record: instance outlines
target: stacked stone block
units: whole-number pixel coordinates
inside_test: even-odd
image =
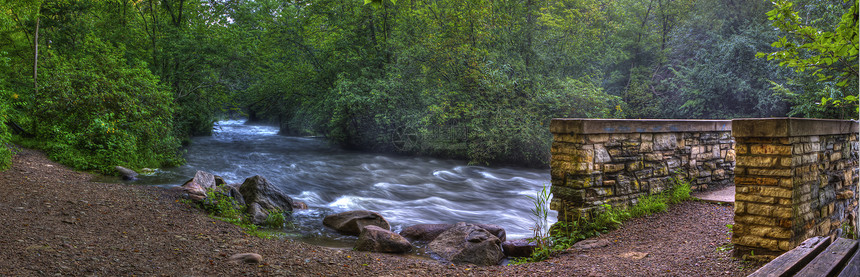
[[[735,220],[732,241],[742,253],[752,248],[760,253],[771,252],[779,253],[792,249],[808,238],[814,236],[838,236],[843,224],[853,224],[857,208],[858,165],[857,161],[857,123],[849,121],[784,118],[769,119],[733,119],[733,132],[736,142],[737,166],[735,170],[736,198],[735,207]]]
[[[551,208],[559,212],[559,220],[574,220],[584,216],[588,217],[595,209],[601,209],[603,204],[610,204],[614,206],[624,206],[634,203],[641,196],[661,192],[675,185],[673,178],[689,180],[694,190],[710,187],[732,184],[735,157],[730,121],[720,120],[612,120],[590,119],[553,119],[550,129],[554,137],[551,151],[552,199]]]

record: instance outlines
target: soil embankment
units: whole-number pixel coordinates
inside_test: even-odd
[[[715,250],[728,241],[725,224],[732,223],[732,207],[692,202],[679,205],[665,213],[629,222],[623,228],[602,236],[611,242],[609,246],[583,251],[571,251],[544,262],[524,265],[483,267],[446,265],[435,261],[408,258],[401,256],[331,249],[288,240],[263,239],[247,235],[236,226],[211,219],[199,210],[177,201],[177,195],[161,188],[91,182],[92,175],[76,172],[49,160],[40,152],[23,148],[15,157],[13,167],[0,175],[0,276],[116,276],[127,275],[150,276],[247,276],[262,275],[285,276],[453,276],[461,275],[532,276],[744,276],[754,270],[746,264],[730,258],[731,253]],[[235,253],[261,253],[264,262],[256,265],[231,263],[228,258]],[[630,256],[630,252],[647,253]]]

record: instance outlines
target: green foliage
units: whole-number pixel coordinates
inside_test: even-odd
[[[34,96],[33,119],[34,133],[51,158],[81,170],[95,170],[106,174],[114,173],[113,167],[119,165],[135,168],[177,165],[181,160],[177,152],[178,142],[172,135],[172,115],[174,108],[170,94],[142,64],[129,64],[122,56],[122,49],[110,45],[91,35],[84,37],[80,51],[65,55],[46,50],[39,93]]]
[[[857,235],[854,223],[848,221],[844,221],[841,225],[841,228],[842,232],[841,237],[849,239],[856,239]]]
[[[11,138],[11,134],[6,124],[11,119],[10,115],[12,107],[10,104],[19,96],[4,89],[5,85],[5,81],[0,76],[0,172],[7,169],[11,166],[12,154],[10,142]],[[8,58],[6,58],[4,52],[0,52],[0,68],[8,67]]]
[[[665,195],[661,195],[651,195],[640,197],[637,204],[630,209],[630,215],[633,217],[639,217],[661,212],[665,211],[668,206]]]
[[[226,194],[221,192],[222,188],[210,188],[206,190],[206,197],[200,205],[202,209],[208,212],[212,216],[222,218],[231,223],[246,222],[243,212],[245,207],[237,204],[233,198]]]
[[[838,21],[815,20],[805,19],[800,16],[798,9],[809,9],[803,6],[797,7],[794,2],[783,0],[773,2],[773,10],[766,13],[772,22],[784,35],[771,45],[779,50],[768,53],[758,53],[757,57],[779,61],[780,66],[790,67],[813,78],[801,79],[802,86],[798,88],[806,93],[792,93],[786,86],[776,85],[775,89],[797,104],[791,114],[824,117],[833,117],[828,111],[835,109],[840,118],[846,118],[846,110],[851,111],[853,119],[860,108],[858,104],[858,49],[860,42],[858,35],[858,0],[844,0],[842,5],[835,3],[821,4],[828,9],[827,13],[841,15]],[[809,105],[809,99],[820,106],[817,110]],[[808,10],[805,15],[811,14]]]
[[[105,172],[112,163],[135,167],[177,163],[177,140],[211,133],[213,122],[223,117],[247,115],[250,119],[279,124],[283,134],[324,136],[345,147],[466,159],[473,163],[519,164],[539,167],[548,165],[551,137],[547,127],[552,117],[713,118],[786,116],[843,117],[856,113],[857,83],[857,1],[835,2],[805,0],[777,1],[774,7],[763,1],[696,1],[594,0],[500,1],[413,0],[319,1],[180,1],[176,0],[106,1],[0,1],[0,45],[9,66],[0,66],[0,96],[19,95],[11,102],[0,101],[0,112],[33,131],[51,156],[75,167]],[[796,73],[752,56],[759,52],[803,72]],[[35,35],[38,24],[40,59],[34,61]],[[96,105],[102,98],[113,102],[106,109]],[[0,144],[9,133],[0,129]],[[34,64],[40,74],[33,80]]]
[[[533,202],[534,206],[531,210],[535,224],[531,229],[533,232],[534,236],[527,241],[537,244],[537,246],[531,258],[534,260],[544,260],[550,256],[552,243],[549,233],[549,225],[548,220],[549,208],[548,204],[551,199],[551,195],[547,186],[543,186],[542,190],[537,193],[535,197],[528,196]]]
[[[671,178],[674,183],[673,187],[669,191],[666,195],[666,198],[669,204],[675,204],[686,201],[691,199],[691,193],[692,191],[690,183],[679,177]],[[681,172],[677,172],[676,176],[681,175]]]
[[[272,232],[260,229],[260,226],[253,224],[244,212],[245,206],[239,204],[231,197],[225,193],[222,186],[217,188],[210,188],[206,190],[206,197],[198,206],[205,211],[209,213],[209,217],[218,220],[230,223],[240,227],[247,233],[262,238],[273,238],[277,237],[277,233]],[[281,228],[288,223],[285,214],[279,210],[269,210],[267,218],[262,225],[273,228]]]
[[[273,210],[268,210],[267,217],[263,223],[263,226],[274,228],[283,228],[287,222],[286,216],[284,212],[278,209]]]

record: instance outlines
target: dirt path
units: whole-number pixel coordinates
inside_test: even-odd
[[[247,235],[235,226],[211,219],[201,212],[177,201],[173,193],[159,188],[90,182],[91,175],[72,171],[49,160],[41,152],[24,149],[17,154],[12,168],[0,174],[0,276],[335,276],[652,276],[743,276],[755,270],[747,265],[729,258],[730,253],[716,250],[718,246],[728,242],[725,225],[733,222],[731,207],[691,202],[672,208],[669,212],[630,222],[621,229],[602,236],[612,242],[609,246],[585,251],[570,251],[548,261],[526,265],[482,267],[446,265],[438,262],[397,256],[325,248],[287,240],[263,239]],[[227,261],[230,255],[248,252],[260,253],[264,263],[257,265],[235,264]],[[643,258],[619,256],[633,251],[649,254]]]

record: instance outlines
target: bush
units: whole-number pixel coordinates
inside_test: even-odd
[[[201,204],[202,208],[213,216],[223,218],[235,223],[243,221],[243,214],[244,206],[237,205],[234,199],[228,195],[220,192],[216,189],[210,188],[206,190],[206,197]]]
[[[128,64],[122,55],[123,50],[109,45],[91,35],[84,38],[79,52],[60,55],[50,50],[45,53],[39,93],[36,97],[34,115],[36,140],[52,159],[81,170],[91,170],[114,175],[113,167],[117,165],[134,168],[170,166],[179,164],[183,161],[178,153],[179,141],[173,135],[172,118],[175,107],[171,94],[147,68],[145,64]]]
[[[286,216],[284,212],[278,209],[273,210],[266,211],[268,212],[267,217],[263,223],[263,225],[268,227],[275,228],[283,228],[287,222]]]
[[[12,154],[9,143],[11,138],[10,133],[5,123],[11,119],[9,116],[11,109],[10,103],[14,101],[18,98],[18,95],[4,90],[5,83],[3,79],[0,79],[0,171],[7,169],[11,166],[11,162]],[[8,66],[8,58],[4,57],[6,53],[0,52],[0,67],[4,67]]]

